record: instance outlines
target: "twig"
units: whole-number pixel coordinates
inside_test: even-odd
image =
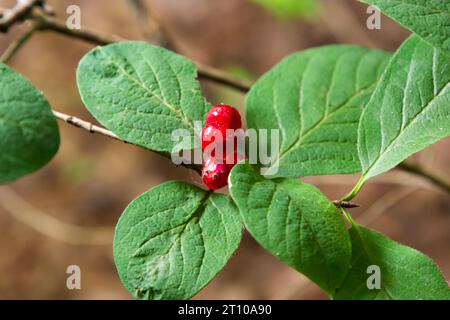
[[[377,220],[389,209],[396,205],[403,200],[407,198],[419,189],[415,188],[406,188],[396,192],[389,192],[384,195],[375,201],[361,216],[355,219],[362,225],[371,225]]]
[[[445,178],[440,175],[417,164],[414,164],[408,161],[405,161],[398,166],[398,168],[404,171],[420,176],[425,179],[429,181],[443,189],[450,194],[450,180]]]
[[[38,21],[41,26],[40,30],[49,30],[68,36],[79,39],[98,45],[105,45],[120,41],[124,41],[126,40],[118,36],[103,33],[85,28],[77,29],[72,29],[68,28],[65,22],[59,19],[50,16],[36,10],[33,14],[33,20]]]
[[[114,227],[85,227],[77,226],[63,222],[52,216],[36,208],[25,200],[10,187],[2,187],[0,190],[0,206],[14,218],[38,232],[51,238],[75,245],[111,245],[114,232]]]
[[[171,155],[169,153],[159,152],[152,150],[146,148],[137,144],[132,143],[124,140],[112,132],[104,128],[95,125],[89,122],[73,116],[69,115],[53,110],[53,113],[56,118],[66,123],[94,134],[99,134],[104,136],[121,142],[139,147],[157,154],[166,158],[171,159]],[[199,165],[183,163],[181,166],[194,171],[200,175],[202,170]]]
[[[41,30],[51,30],[62,34],[68,36],[76,38],[98,45],[105,45],[120,41],[127,41],[119,36],[105,34],[84,28],[78,29],[69,29],[64,22],[56,18],[40,13],[34,13],[34,19],[38,20],[41,24]],[[197,67],[199,77],[203,79],[220,83],[241,91],[246,92],[251,88],[252,84],[250,81],[241,80],[236,78],[224,71],[212,67],[206,66],[200,63],[194,61]]]
[[[127,2],[134,13],[140,26],[140,29],[145,39],[150,42],[154,41],[159,44],[163,47],[167,47],[168,42],[160,25],[156,20],[150,13],[150,11],[147,7],[146,3],[142,0],[128,0]]]
[[[90,132],[91,133],[95,133],[100,134],[119,141],[126,143],[128,143],[117,136],[117,135],[110,131],[104,128],[94,125],[91,123],[70,115],[65,114],[57,111],[53,111],[54,116],[58,119],[63,121],[78,128],[83,129]]]
[[[0,58],[0,62],[3,63],[7,63],[31,37],[35,32],[39,30],[40,26],[38,22],[33,21],[30,27],[20,36],[13,41],[7,48],[3,53]]]
[[[26,18],[31,12],[35,6],[42,5],[43,1],[41,0],[17,0],[16,4],[13,8],[9,9],[3,9],[0,15],[0,32],[7,32],[11,26],[17,22],[22,20]]]
[[[195,62],[199,73],[200,77],[214,82],[228,86],[245,93],[249,91],[253,84],[251,81],[246,80],[242,80],[235,77],[224,71],[208,66],[202,64],[198,62]]]

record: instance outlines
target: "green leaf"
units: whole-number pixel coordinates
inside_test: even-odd
[[[428,257],[416,250],[402,245],[372,230],[357,226],[350,230],[352,242],[352,266],[342,286],[336,292],[334,299],[362,299],[366,300],[379,299],[397,299],[401,300],[410,299],[450,299],[450,289],[444,277],[434,262]],[[381,277],[380,289],[368,289],[367,283],[372,284],[368,279],[373,273],[367,271],[368,266],[378,265]]]
[[[250,128],[261,129],[280,129],[281,133],[279,170],[273,175],[279,177],[295,177],[312,175],[353,173],[361,170],[357,149],[357,129],[362,109],[368,101],[391,55],[383,51],[343,45],[336,45],[311,49],[292,55],[284,60],[255,84],[247,98],[247,120]]]
[[[256,168],[246,163],[235,165],[230,177],[230,192],[240,211],[247,229],[260,244],[278,258],[298,271],[303,273],[329,293],[333,293],[343,280],[348,269],[351,256],[351,248],[350,239],[339,211],[317,188],[294,179],[288,179],[282,178],[269,180],[260,175]]]
[[[12,181],[41,168],[51,160],[59,148],[59,132],[57,124],[48,102],[42,93],[37,90],[29,81],[15,71],[4,64],[0,64],[0,179],[0,183]]]
[[[434,46],[443,50],[450,51],[450,2],[447,0],[359,0],[368,4],[376,6],[379,10],[421,37]]]
[[[301,18],[309,18],[317,14],[318,8],[318,4],[316,0],[253,0],[253,1],[272,13],[277,17],[282,19]]]
[[[202,95],[199,83],[196,79],[197,73],[195,65],[188,59],[162,48],[141,42],[122,42],[95,49],[86,55],[80,63],[77,73],[77,80],[82,99],[88,109],[100,123],[127,141],[155,151],[168,153],[172,152],[175,142],[171,140],[172,131],[179,129],[185,129],[194,137],[199,135],[194,124],[195,121],[203,122],[206,114],[210,107]]]
[[[359,155],[364,173],[362,181],[382,173],[394,167],[408,157],[441,139],[450,135],[450,58],[428,44],[417,36],[413,36],[405,42],[393,58],[362,116],[359,131]]]
[[[136,199],[126,209],[118,223],[114,241],[114,257],[119,274],[124,284],[131,293],[141,299],[187,299],[194,295],[213,279],[216,274],[222,269],[239,245],[242,234],[242,226],[238,212],[230,197],[224,195],[212,194],[189,184],[181,182],[169,182],[153,188]]]

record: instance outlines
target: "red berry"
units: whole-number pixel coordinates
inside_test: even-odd
[[[235,152],[232,154],[227,154],[225,158],[225,163],[232,167],[230,169],[230,170],[239,162],[246,159],[246,156],[238,153],[237,151],[233,151]]]
[[[219,125],[215,124],[208,124],[203,128],[202,133],[202,150],[205,150],[207,146],[208,146],[213,143],[219,144],[223,144],[223,142],[226,138],[226,132],[227,128],[224,126]],[[220,140],[216,141],[216,138],[220,138]],[[221,136],[218,135],[220,134]]]
[[[227,105],[216,105],[209,111],[206,117],[206,121],[207,125],[210,124],[214,124],[223,126],[229,129],[238,129],[242,128],[242,124],[241,117],[237,109]]]
[[[205,162],[202,173],[202,179],[204,183],[209,189],[216,190],[226,186],[228,183],[228,177],[231,170],[231,166],[226,164],[217,163],[215,158],[211,157]]]
[[[209,151],[208,145],[215,144],[203,167],[202,176],[203,181],[207,187],[213,190],[219,189],[227,185],[230,172],[236,163],[245,158],[239,155],[237,151],[237,140],[234,136],[232,131],[227,133],[227,130],[236,130],[242,128],[241,118],[239,112],[233,107],[226,105],[215,105],[208,113],[206,117],[206,125],[202,131],[202,150]],[[226,150],[227,144],[234,141],[234,150],[231,154],[226,154]],[[223,150],[220,160],[215,153],[219,147]]]

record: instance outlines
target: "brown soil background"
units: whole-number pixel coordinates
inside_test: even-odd
[[[0,208],[0,299],[130,299],[118,278],[112,256],[112,230],[122,211],[132,199],[157,184],[174,179],[200,182],[193,174],[182,168],[174,168],[169,161],[140,149],[61,124],[62,143],[58,155],[46,168],[7,187],[0,187],[0,194],[8,195],[12,191],[28,201],[27,207],[16,197],[8,198],[8,204],[18,208],[13,214]],[[408,35],[408,31],[383,16],[381,30],[371,31],[366,28],[366,6],[351,0],[323,0],[320,18],[310,21],[282,21],[247,0],[147,0],[147,4],[169,34],[175,50],[191,58],[216,67],[226,69],[237,66],[247,69],[255,79],[290,53],[315,46],[333,43],[344,43],[395,50]],[[448,280],[450,276],[450,197],[420,179],[398,171],[394,171],[370,183],[358,199],[363,208],[354,211],[362,220],[395,240],[424,252],[437,262]],[[249,235],[245,234],[240,248],[225,268],[196,298],[203,299],[326,299],[319,288],[263,250]],[[46,32],[35,35],[11,62],[12,66],[27,77],[45,93],[54,108],[94,122],[82,105],[75,82],[75,72],[79,59],[93,47],[83,42]],[[77,3],[81,8],[83,26],[133,39],[143,39],[143,34],[126,0],[69,1],[63,0],[49,0],[60,18],[66,17],[66,6]],[[415,160],[450,177],[450,142],[448,138],[416,156]],[[349,191],[358,176],[307,178],[331,197],[336,198]],[[244,98],[241,94],[204,82],[204,90],[210,101],[232,103],[244,111]],[[66,267],[73,264],[80,265],[82,273],[82,290],[69,291],[66,287]],[[64,229],[44,223],[44,230],[37,232],[33,227],[43,221],[34,208],[65,223],[81,227],[71,234]],[[23,27],[15,26],[8,35],[0,34],[0,51],[4,50],[14,37],[23,32]],[[71,241],[93,241],[92,234],[102,237],[104,245],[90,244],[76,245],[57,239],[61,235]],[[33,223],[20,221],[25,216],[34,218]],[[1,7],[13,1],[0,0]]]

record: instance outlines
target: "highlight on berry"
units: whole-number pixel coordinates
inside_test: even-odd
[[[205,185],[212,190],[216,190],[226,186],[229,174],[233,167],[242,160],[248,160],[249,164],[261,164],[261,174],[268,176],[277,175],[280,145],[280,134],[279,129],[243,129],[242,120],[238,110],[231,106],[219,104],[214,106],[207,114],[205,123],[195,122],[194,127],[197,134],[194,138],[189,130],[177,129],[172,134],[172,141],[177,142],[171,154],[172,161],[176,165],[189,164],[202,165],[202,179]]]

